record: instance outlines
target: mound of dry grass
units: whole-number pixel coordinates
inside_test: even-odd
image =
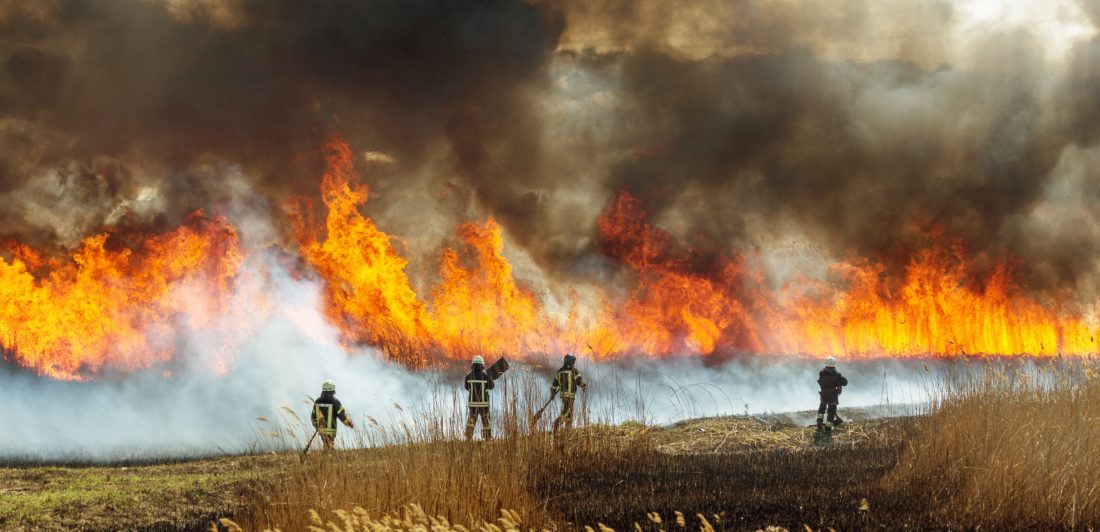
[[[965,525],[1022,528],[1069,528],[1100,525],[1100,412],[1100,382],[1093,363],[1056,363],[1037,368],[1011,369],[983,366],[952,377],[943,384],[932,413],[920,422],[917,436],[910,442],[896,470],[885,481],[888,487],[925,493],[944,512]]]

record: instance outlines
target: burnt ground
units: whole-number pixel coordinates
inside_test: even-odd
[[[705,455],[663,455],[645,460],[647,467],[642,470],[630,462],[599,468],[586,467],[582,460],[576,463],[572,473],[564,483],[546,487],[560,496],[550,504],[571,523],[602,523],[619,530],[629,530],[638,522],[645,530],[660,528],[647,517],[652,512],[659,514],[667,527],[680,511],[691,528],[698,529],[700,513],[718,530],[756,530],[778,525],[795,531],[803,528],[849,530],[915,528],[920,529],[943,529],[952,525],[939,520],[921,499],[883,491],[879,480],[896,464],[899,448],[837,445],[808,450],[754,451]]]
[[[647,444],[621,454],[590,459],[574,454],[563,438],[561,463],[534,475],[537,497],[546,501],[548,513],[569,524],[604,525],[627,531],[637,523],[645,530],[676,529],[677,512],[681,512],[688,528],[699,529],[699,513],[718,530],[756,530],[778,525],[795,531],[803,528],[849,530],[914,528],[921,529],[959,528],[941,520],[921,497],[884,491],[880,480],[896,464],[904,441],[915,429],[915,419],[902,417],[879,419],[851,411],[851,423],[835,433],[832,444],[816,445],[802,414],[755,417],[739,416],[690,420],[666,427],[627,425],[586,429],[576,432],[582,437],[636,440],[639,433]],[[230,516],[247,505],[260,485],[284,468],[291,455],[218,458],[163,465],[74,467],[58,466],[0,467],[0,530],[206,530],[217,516]],[[661,527],[648,516],[652,511],[660,515]]]

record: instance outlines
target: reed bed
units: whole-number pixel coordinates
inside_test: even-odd
[[[921,494],[953,520],[967,527],[1022,528],[1088,528],[1100,525],[1100,413],[1100,382],[1094,361],[1058,361],[1012,368],[999,365],[970,366],[937,383],[937,399],[928,415],[922,418],[915,435],[907,445],[896,469],[884,480],[887,488]]]
[[[417,407],[394,405],[391,419],[381,420],[369,417],[354,430],[340,436],[349,450],[310,453],[300,465],[294,465],[269,485],[255,505],[236,519],[246,529],[302,530],[316,525],[316,520],[341,523],[348,516],[406,516],[410,505],[451,525],[473,529],[497,522],[504,511],[513,524],[529,530],[553,521],[546,500],[537,496],[543,478],[559,476],[577,456],[590,461],[625,457],[645,446],[644,432],[623,436],[597,430],[576,429],[553,438],[547,430],[557,412],[556,405],[533,427],[529,422],[533,413],[547,396],[545,379],[528,371],[516,371],[494,391],[493,440],[479,441],[480,430],[475,431],[475,441],[465,441],[462,436],[466,412],[459,394],[439,390]],[[294,447],[307,432],[303,418],[288,408],[287,418],[266,430],[279,446]],[[579,399],[574,420],[582,426],[594,423],[585,401]]]

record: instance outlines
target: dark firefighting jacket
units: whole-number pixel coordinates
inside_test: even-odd
[[[315,400],[313,408],[313,424],[320,434],[325,435],[335,435],[337,430],[337,420],[349,425],[349,419],[339,400],[335,397],[334,392],[322,392],[321,396]]]
[[[494,389],[494,384],[493,380],[489,378],[483,367],[477,367],[468,374],[465,378],[465,388],[468,392],[468,398],[467,405],[472,408],[483,407],[489,407],[489,390]]]
[[[843,386],[848,384],[848,380],[833,367],[826,367],[819,373],[819,377],[817,381],[821,389],[820,393],[822,402],[829,403],[837,403]]]
[[[568,367],[564,366],[557,371],[554,381],[551,383],[551,394],[556,393],[560,390],[562,399],[573,398],[578,387],[582,388],[587,387],[578,370],[574,367]]]

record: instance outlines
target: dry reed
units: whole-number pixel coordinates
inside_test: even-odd
[[[888,488],[927,495],[932,505],[966,526],[985,526],[1019,528],[1074,528],[1100,524],[1100,444],[1100,380],[1091,361],[1058,361],[1042,365],[1013,368],[989,365],[969,367],[938,384],[938,400],[907,447],[896,470],[885,479]]]
[[[353,516],[391,516],[390,525],[408,517],[410,507],[444,524],[475,529],[485,526],[500,526],[501,515],[521,529],[539,528],[555,520],[548,514],[547,500],[536,495],[549,478],[567,474],[572,460],[625,459],[634,450],[644,450],[644,431],[632,437],[613,437],[605,430],[576,429],[553,438],[546,430],[557,412],[553,410],[531,429],[527,420],[547,395],[548,384],[531,372],[511,372],[494,393],[494,440],[465,442],[460,434],[465,425],[465,410],[457,393],[438,391],[417,408],[394,404],[394,419],[381,421],[371,418],[341,439],[351,440],[355,450],[310,453],[302,465],[292,466],[266,488],[251,509],[236,519],[248,530],[274,529],[299,530],[314,526],[319,518],[324,523],[341,523]],[[281,426],[267,431],[271,438],[299,438],[303,431],[302,418],[289,411]],[[575,421],[586,426],[591,420],[584,401],[578,401]]]

